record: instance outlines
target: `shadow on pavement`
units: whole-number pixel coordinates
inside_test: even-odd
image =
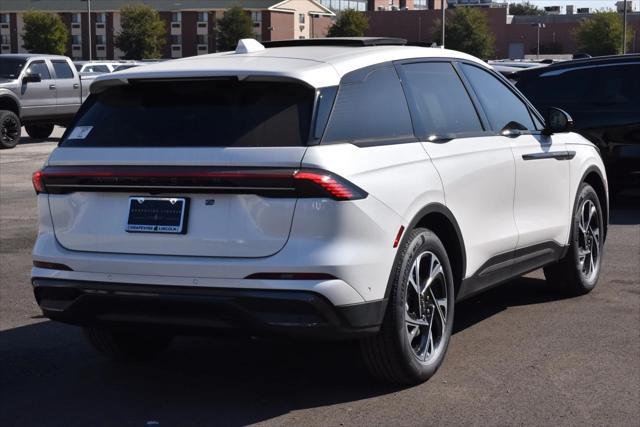
[[[61,139],[62,138],[56,137],[50,137],[43,140],[44,139],[34,139],[28,136],[24,136],[20,138],[19,145],[35,144],[38,143],[54,142],[58,143]]]
[[[400,387],[379,384],[370,379],[361,362],[357,345],[350,342],[296,342],[241,338],[220,340],[188,337],[178,338],[172,348],[155,361],[138,365],[120,365],[102,359],[85,343],[79,328],[46,321],[41,323],[0,332],[0,366],[2,370],[0,406],[4,420],[11,420],[11,425],[143,425],[150,421],[158,421],[162,425],[241,425],[267,420],[297,410],[360,400],[396,392]],[[544,280],[523,278],[459,304],[457,309],[455,333],[476,324],[512,306],[544,303],[557,298],[546,289]]]

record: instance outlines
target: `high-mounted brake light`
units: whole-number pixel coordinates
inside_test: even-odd
[[[43,180],[43,172],[40,170],[38,170],[33,173],[32,177],[32,181],[34,189],[36,193],[36,194],[45,193],[46,191]]]

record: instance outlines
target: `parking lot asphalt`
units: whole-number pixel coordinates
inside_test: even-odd
[[[61,134],[58,128],[49,142],[35,143],[26,138],[16,149],[0,151],[0,420],[2,426],[56,425],[65,426],[159,425],[164,426],[229,425],[436,425],[600,425],[637,426],[640,421],[640,200],[635,193],[623,194],[613,205],[603,269],[598,286],[590,295],[566,299],[547,289],[540,270],[457,305],[454,332],[445,362],[437,374],[427,383],[409,388],[378,384],[368,377],[353,343],[301,343],[250,338],[181,338],[157,360],[146,364],[118,365],[100,357],[86,344],[79,329],[43,319],[34,300],[29,279],[31,261],[30,254],[37,230],[35,200],[29,175],[41,165]]]

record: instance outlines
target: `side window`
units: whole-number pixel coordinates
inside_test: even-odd
[[[478,67],[467,64],[462,64],[462,68],[466,76],[470,82],[483,108],[494,131],[500,131],[512,122],[516,122],[529,130],[535,130],[536,128],[532,120],[528,107],[504,84],[494,76]]]
[[[446,62],[405,63],[401,68],[402,78],[407,90],[407,97],[411,106],[412,113],[416,134],[422,137],[444,134],[461,134],[473,132],[478,132],[483,130],[480,120],[468,94],[452,65]]]
[[[56,76],[56,79],[70,79],[74,77],[73,73],[66,61],[52,61],[52,62]]]
[[[52,79],[48,68],[44,61],[35,61],[30,64],[28,69],[28,73],[33,74],[40,74],[42,80],[47,80]]]
[[[395,69],[392,64],[384,64],[365,68],[348,74],[344,76],[339,87],[336,101],[323,139],[323,143],[338,143],[342,142],[359,143],[382,141],[400,141],[414,138],[411,120],[406,100]]]

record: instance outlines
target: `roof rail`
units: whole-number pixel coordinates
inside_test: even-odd
[[[305,46],[333,46],[356,47],[400,45],[406,45],[408,40],[400,38],[378,37],[328,37],[326,38],[294,39],[289,40],[269,41],[265,41],[261,43],[267,48]]]

